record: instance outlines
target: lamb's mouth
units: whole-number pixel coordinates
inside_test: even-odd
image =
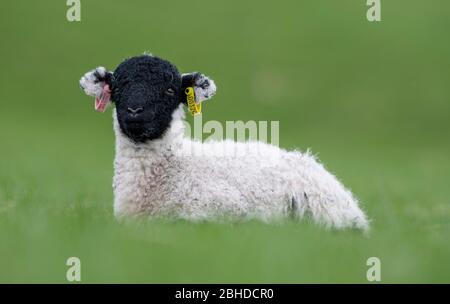
[[[148,140],[153,138],[152,137],[152,128],[148,127],[149,126],[144,126],[141,124],[131,123],[133,124],[127,124],[125,128],[124,133],[133,141],[137,143],[143,143]]]
[[[142,134],[127,134],[127,135],[133,142],[138,144],[139,143],[144,143],[151,138],[144,133],[140,133]]]

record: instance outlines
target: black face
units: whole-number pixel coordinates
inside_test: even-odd
[[[179,105],[182,92],[181,81],[181,76],[176,67],[169,62],[153,56],[144,55],[128,59],[121,63],[114,72],[111,80],[112,94],[111,99],[115,101],[118,121],[122,132],[135,142],[140,143],[150,140],[160,138],[168,128],[172,119],[172,114]]]

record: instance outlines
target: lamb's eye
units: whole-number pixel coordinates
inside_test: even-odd
[[[175,94],[175,93],[174,89],[170,88],[168,88],[165,92],[166,94],[170,96],[174,96]]]

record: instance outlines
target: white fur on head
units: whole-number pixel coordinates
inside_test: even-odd
[[[217,89],[214,81],[206,76],[202,74],[200,74],[200,78],[199,76],[195,81],[194,91],[195,93],[196,102],[199,103],[203,101],[211,98],[216,93],[216,89]]]
[[[214,81],[205,75],[197,72],[193,72],[195,73],[188,73],[182,74],[182,77],[188,76],[192,76],[193,78],[193,84],[195,95],[195,100],[197,104],[209,99],[215,95],[217,88]]]
[[[106,84],[104,80],[108,71],[103,67],[97,67],[97,68],[86,73],[80,80],[80,85],[81,87],[87,95],[96,97],[100,98],[101,94],[102,94],[103,88]]]

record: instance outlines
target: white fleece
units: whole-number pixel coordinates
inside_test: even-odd
[[[114,207],[115,215],[119,218],[141,215],[154,217],[177,218],[192,220],[229,220],[257,218],[266,221],[290,217],[299,218],[310,217],[316,222],[330,228],[351,228],[368,229],[368,222],[357,201],[348,190],[309,153],[289,152],[272,145],[259,142],[247,143],[237,143],[229,140],[204,143],[192,140],[184,136],[184,114],[183,105],[174,112],[171,125],[162,138],[138,145],[130,141],[120,130],[115,109],[113,114],[116,143],[115,171],[113,184],[115,197]],[[239,149],[246,152],[236,155],[215,156],[217,151],[229,151]]]

